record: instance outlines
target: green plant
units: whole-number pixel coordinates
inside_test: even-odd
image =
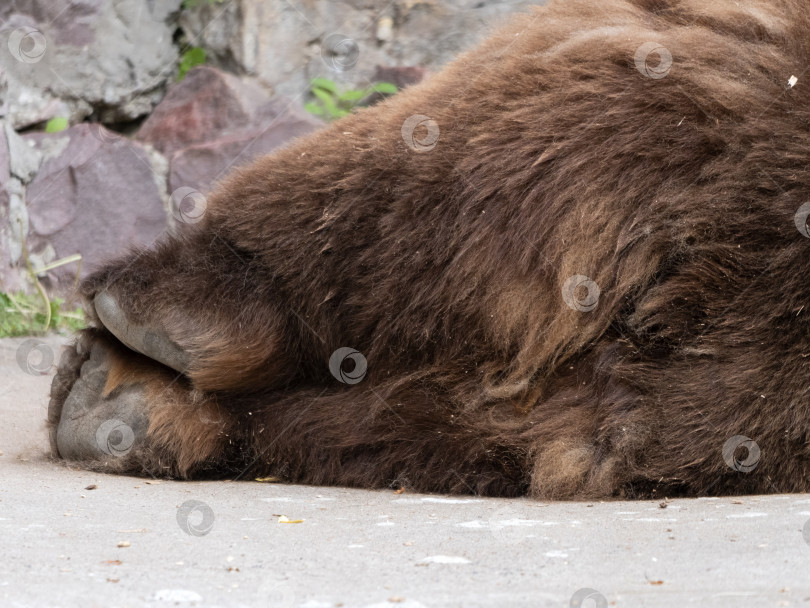
[[[71,332],[76,331],[86,326],[84,315],[80,308],[70,311],[64,309],[64,300],[57,298],[48,301],[48,311],[37,310],[37,297],[20,293],[13,296],[9,293],[0,292],[0,337],[10,337],[44,333],[49,330],[58,330]]]
[[[183,53],[179,67],[177,81],[183,80],[189,70],[206,62],[207,55],[205,50],[200,47],[191,47]]]
[[[310,84],[312,94],[318,99],[305,104],[305,109],[311,113],[329,120],[334,120],[350,113],[359,102],[373,93],[394,94],[398,90],[395,84],[383,82],[377,83],[363,89],[353,89],[341,91],[333,81],[323,78],[314,78]]]
[[[22,220],[18,219],[24,261],[29,275],[36,287],[39,295],[44,304],[44,312],[35,307],[36,297],[22,293],[15,296],[0,290],[0,337],[5,337],[45,332],[50,329],[62,329],[74,331],[85,326],[84,316],[80,308],[73,311],[62,311],[64,300],[57,298],[51,300],[39,280],[38,275],[70,263],[78,263],[76,282],[81,272],[81,255],[77,254],[60,259],[35,270],[29,256]]]
[[[183,0],[182,7],[184,9],[191,9],[196,8],[201,5],[206,4],[210,5],[223,3],[226,0]]]
[[[45,133],[54,133],[62,131],[68,128],[69,124],[68,118],[64,117],[55,117],[46,122]]]
[[[182,81],[189,70],[206,62],[207,58],[207,54],[204,48],[200,47],[190,47],[182,53],[178,71],[177,82]],[[195,9],[201,6],[208,5],[210,6],[223,3],[227,0],[183,0],[181,6],[182,10],[188,10]]]

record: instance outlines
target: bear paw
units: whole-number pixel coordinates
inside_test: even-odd
[[[129,384],[110,389],[110,374],[115,360],[113,345],[93,331],[85,331],[78,335],[75,344],[63,353],[52,387],[49,408],[50,441],[53,455],[70,460],[97,461],[123,457],[144,442],[149,427],[145,404],[145,387],[139,384]]]

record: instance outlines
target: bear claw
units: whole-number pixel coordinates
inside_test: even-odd
[[[131,349],[165,365],[181,373],[185,373],[189,366],[189,356],[164,333],[139,325],[130,323],[113,296],[105,291],[100,291],[95,297],[93,303],[99,319],[104,326],[124,344]]]

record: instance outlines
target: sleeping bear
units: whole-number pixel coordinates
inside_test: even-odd
[[[810,1],[800,0],[736,2],[729,0],[560,0],[521,15],[436,75],[373,107],[360,110],[229,175],[187,215],[185,224],[150,249],[135,250],[97,270],[80,285],[90,325],[61,356],[51,393],[49,424],[53,454],[96,471],[177,478],[278,479],[285,482],[561,499],[810,491],[810,75]]]

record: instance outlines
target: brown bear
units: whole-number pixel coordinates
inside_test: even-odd
[[[431,78],[373,107],[359,111],[232,174],[217,186],[193,221],[149,250],[138,250],[96,271],[80,287],[92,325],[62,357],[52,390],[49,416],[53,453],[97,470],[174,477],[279,478],[290,482],[563,499],[810,491],[810,226],[810,101],[805,73],[810,62],[810,1],[561,0],[521,16]]]

